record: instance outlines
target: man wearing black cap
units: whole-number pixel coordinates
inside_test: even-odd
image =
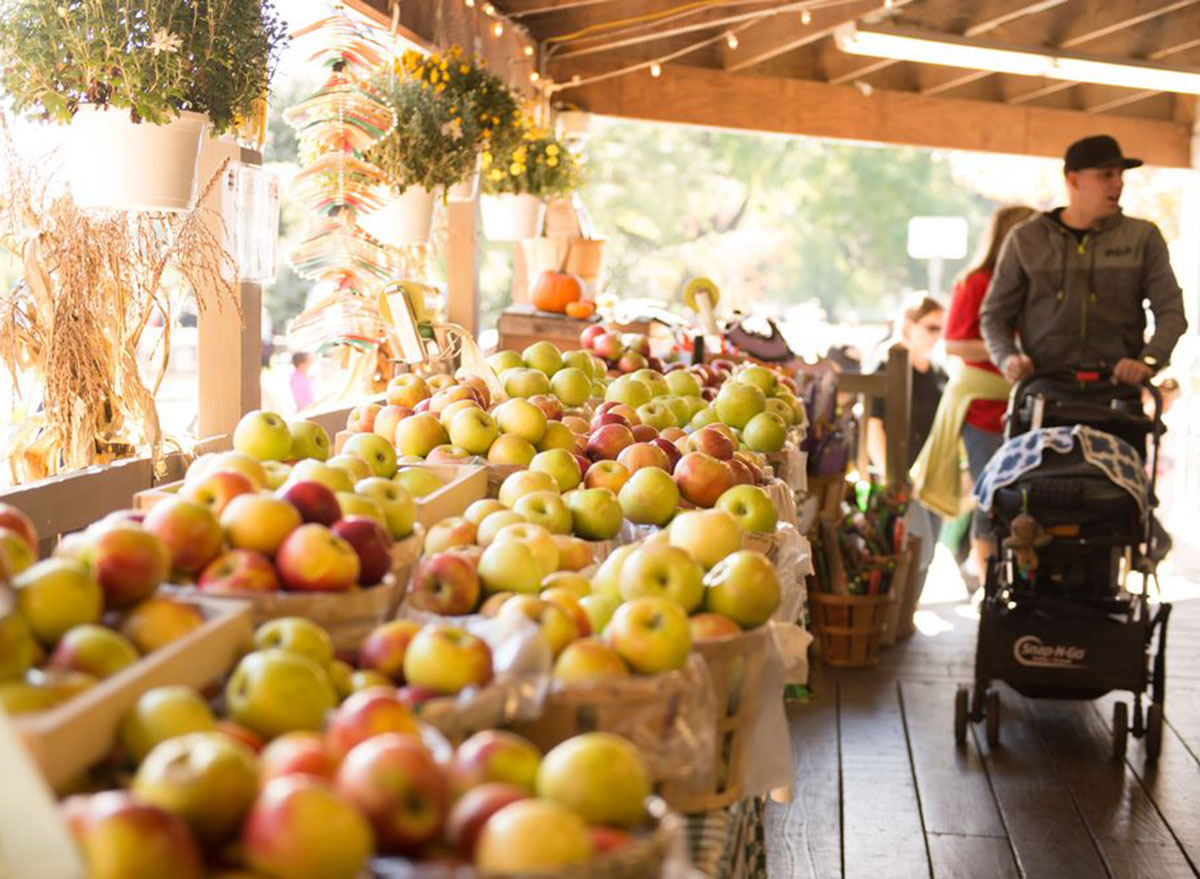
[[[1099,135],[1076,141],[1065,151],[1064,166],[1068,206],[1043,213],[1012,230],[1004,243],[981,312],[981,333],[992,359],[1012,383],[1038,369],[1109,363],[1118,382],[1139,384],[1164,366],[1186,326],[1181,291],[1170,265],[1166,243],[1154,223],[1123,216],[1119,206],[1124,170],[1142,165],[1140,160],[1123,156],[1118,142],[1108,135]],[[1154,334],[1147,343],[1144,301],[1148,300],[1154,316]]]

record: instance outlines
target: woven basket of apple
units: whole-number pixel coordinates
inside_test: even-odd
[[[417,716],[400,690],[349,672],[335,657],[331,636],[310,620],[274,620],[253,633],[253,651],[240,658],[215,701],[186,686],[159,687],[142,693],[120,717],[118,744],[91,794],[71,796],[61,812],[93,879],[163,876],[185,879],[244,869],[276,877],[358,879],[364,876],[526,876],[596,869],[595,876],[658,876],[669,845],[678,838],[679,821],[650,799],[649,776],[635,748],[616,736],[581,736],[546,754],[516,734],[487,729],[455,747]],[[438,642],[432,632],[413,637],[406,660],[416,675],[435,658],[423,654]],[[611,865],[642,872],[602,872]]]
[[[240,603],[201,597],[185,600],[165,596],[159,590],[173,566],[194,564],[194,555],[177,539],[187,534],[184,521],[157,515],[140,524],[140,514],[119,512],[62,542],[52,558],[34,562],[38,536],[30,520],[16,508],[0,503],[0,568],[16,573],[9,588],[0,588],[0,709],[14,718],[17,731],[50,783],[60,789],[111,749],[121,715],[148,689],[172,681],[202,686],[226,673],[250,635],[248,610]]]

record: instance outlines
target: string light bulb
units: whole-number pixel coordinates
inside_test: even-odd
[[[808,9],[804,9],[801,14],[801,21],[803,25],[807,25],[811,23],[812,17],[811,13]]]
[[[531,45],[526,45],[523,50],[526,57],[532,57],[534,53],[534,49]]]
[[[736,50],[739,45],[739,41],[736,35],[730,32],[726,37],[726,42],[729,49]]]
[[[465,6],[468,8],[474,8],[475,4],[475,0],[464,0]]]
[[[483,10],[486,15],[491,16],[495,14],[495,7],[491,3],[487,3],[483,6]]]
[[[662,70],[661,65],[657,62],[655,62],[650,65],[649,70],[651,76],[656,78],[661,76]]]
[[[498,21],[493,24],[492,29],[492,33],[493,37],[498,39],[503,35],[504,31],[504,25]]]
[[[533,83],[537,83],[540,78],[540,74],[536,71],[530,72],[530,81]]]

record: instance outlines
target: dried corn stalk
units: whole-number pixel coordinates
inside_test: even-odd
[[[218,308],[227,300],[241,310],[235,290],[236,268],[222,241],[222,224],[211,209],[200,207],[185,213],[92,212],[78,208],[67,194],[52,194],[45,176],[45,157],[36,165],[19,157],[6,124],[1,121],[7,177],[0,185],[0,245],[23,262],[23,281],[0,295],[0,356],[19,399],[21,378],[33,377],[40,389],[40,400],[23,400],[30,414],[7,448],[0,450],[18,483],[139,454],[150,456],[157,469],[163,457],[163,438],[154,398],[166,370],[170,349],[170,306],[161,282],[168,270],[176,271],[193,291],[215,291]],[[143,381],[137,358],[138,343],[156,311],[162,315],[163,338],[149,384]],[[209,182],[198,202],[199,206],[225,171],[224,165]],[[195,296],[198,309],[206,307],[206,296]]]

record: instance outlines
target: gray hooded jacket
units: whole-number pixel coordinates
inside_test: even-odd
[[[1020,351],[1032,358],[1036,369],[1105,362],[1111,365],[1121,358],[1155,357],[1164,366],[1186,327],[1181,291],[1170,265],[1166,243],[1154,223],[1117,214],[1103,220],[1080,241],[1047,212],[1015,228],[1005,239],[981,311],[981,333],[994,363],[1001,367],[1007,357]],[[1145,343],[1146,299],[1154,316],[1154,335]]]

